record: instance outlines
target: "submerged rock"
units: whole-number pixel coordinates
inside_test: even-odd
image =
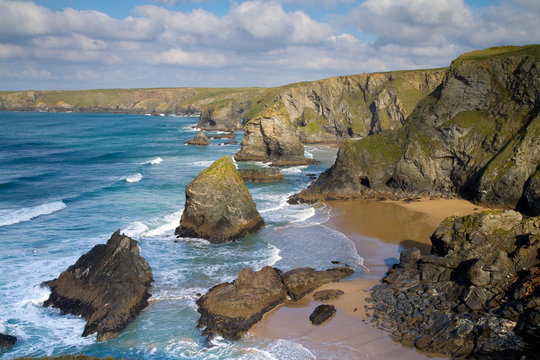
[[[255,182],[259,183],[278,182],[283,180],[283,176],[279,169],[273,168],[263,168],[259,169],[241,169],[239,170],[242,177],[245,181]]]
[[[4,334],[0,333],[0,348],[5,347],[13,346],[16,343],[17,339],[15,336]]]
[[[189,140],[185,141],[185,144],[189,145],[193,145],[204,146],[210,145],[210,141],[208,137],[205,135],[203,130],[201,129],[196,136]]]
[[[229,339],[238,339],[255,324],[262,319],[263,315],[286,300],[287,294],[294,301],[301,298],[310,291],[325,283],[338,280],[343,277],[351,274],[353,270],[342,268],[331,269],[324,271],[316,271],[310,268],[294,269],[282,275],[280,271],[269,266],[255,272],[250,268],[242,270],[235,281],[230,283],[223,283],[213,287],[204,295],[197,300],[198,311],[201,315],[199,322],[199,327],[204,327],[202,334],[210,338],[216,335]]]
[[[136,241],[117,231],[111,236],[106,245],[101,244],[94,247],[86,254],[80,257],[76,263],[60,274],[58,278],[44,283],[51,288],[51,293],[44,305],[59,308],[62,312],[85,317],[87,322],[82,335],[86,336],[97,332],[97,339],[101,341],[108,340],[119,335],[129,322],[136,318],[141,311],[147,306],[150,295],[148,291],[153,281],[151,268],[143,257],[139,256],[139,249]]]
[[[245,235],[259,230],[264,225],[264,221],[257,211],[256,206],[231,156],[226,156],[217,160],[206,169],[200,172],[191,183],[186,186],[186,198],[185,207],[180,222],[180,226],[176,228],[175,234],[179,237],[193,237],[206,239],[214,243],[220,243],[237,239]]]
[[[540,217],[524,219],[521,214],[513,211],[496,212],[491,211],[457,218],[451,217],[442,222],[432,236],[432,254],[422,255],[414,248],[404,250],[401,255],[400,263],[390,269],[382,284],[374,287],[371,292],[373,306],[371,310],[378,324],[392,333],[393,338],[408,346],[414,346],[425,351],[441,353],[454,357],[477,357],[515,359],[526,357],[540,347]]]
[[[335,315],[336,311],[336,310],[334,305],[323,304],[316,307],[310,316],[310,320],[313,325],[319,325],[326,321],[330,318]]]

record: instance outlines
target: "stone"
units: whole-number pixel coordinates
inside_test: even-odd
[[[313,300],[321,302],[338,299],[338,298],[345,293],[341,290],[329,289],[327,290],[316,291],[313,295]]]
[[[352,274],[353,270],[347,267],[339,267],[331,269],[320,271],[318,271],[312,268],[299,268],[288,271],[282,275],[283,282],[287,288],[289,296],[295,301],[300,299],[307,294],[324,284],[337,281],[342,278]]]
[[[237,239],[259,230],[264,225],[264,221],[257,210],[254,202],[231,156],[226,156],[217,160],[206,169],[200,172],[186,187],[186,198],[185,207],[181,217],[180,224],[176,229],[175,234],[179,237],[190,237],[206,239],[213,243],[220,243]]]
[[[12,346],[16,343],[17,339],[17,337],[10,335],[0,333],[0,348]]]
[[[263,315],[285,300],[287,293],[286,289],[282,282],[278,271],[271,267],[267,266],[256,272],[249,268],[243,269],[234,282],[220,284],[212,288],[204,295],[197,300],[198,310],[201,315],[198,323],[200,327],[205,327],[202,334],[210,338],[216,335],[229,339],[238,339],[255,324],[260,321]]]
[[[62,312],[84,317],[87,322],[82,335],[86,336],[97,332],[97,341],[105,341],[118,336],[128,323],[135,319],[138,315],[148,304],[149,290],[153,281],[151,269],[146,260],[139,255],[139,248],[136,241],[117,231],[110,238],[105,245],[101,244],[95,246],[86,254],[80,257],[76,263],[60,274],[58,278],[45,283],[51,290],[51,294],[43,305],[59,308]]]
[[[229,133],[231,134],[217,134],[213,136],[213,139],[234,139],[236,137],[234,133]]]
[[[335,306],[331,305],[324,304],[316,307],[310,316],[310,320],[313,325],[319,325],[331,318],[331,317],[335,315],[336,311]]]
[[[210,145],[210,141],[201,128],[197,134],[196,136],[189,140],[185,141],[185,144],[190,145],[207,146]]]
[[[283,176],[278,168],[261,168],[259,169],[241,169],[239,170],[242,177],[245,181],[261,183],[278,182],[283,180]]]
[[[271,162],[277,166],[285,166],[306,165],[307,161],[304,157],[304,147],[297,136],[291,124],[284,117],[283,108],[275,108],[271,107],[259,117],[248,122],[244,128],[244,135],[241,150],[235,154],[235,160],[240,161],[256,161]]]

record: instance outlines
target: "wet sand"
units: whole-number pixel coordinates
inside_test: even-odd
[[[273,339],[284,338],[301,344],[312,352],[317,358],[326,359],[398,359],[402,360],[434,358],[436,356],[419,353],[414,349],[405,348],[391,340],[387,333],[370,325],[364,310],[369,288],[379,282],[386,272],[388,266],[397,262],[402,248],[417,247],[424,253],[429,253],[431,246],[429,237],[444,218],[456,215],[461,216],[486,209],[464,200],[448,199],[429,200],[425,199],[413,202],[361,200],[328,202],[332,216],[324,225],[342,232],[353,242],[358,253],[364,260],[364,265],[367,270],[360,279],[323,285],[319,290],[328,289],[341,289],[345,294],[336,300],[324,302],[336,306],[337,312],[333,318],[319,326],[312,325],[309,321],[309,314],[321,303],[314,301],[311,293],[299,302],[286,304],[267,314],[262,321],[250,331],[255,336]]]

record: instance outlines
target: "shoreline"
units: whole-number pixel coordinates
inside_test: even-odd
[[[431,246],[429,237],[444,218],[456,215],[460,216],[489,209],[460,199],[421,199],[416,201],[374,200],[360,200],[328,201],[324,203],[330,207],[330,217],[323,225],[340,232],[349,238],[354,245],[358,254],[364,259],[364,265],[367,270],[359,279],[326,284],[316,290],[334,289],[344,291],[343,295],[337,299],[323,302],[336,306],[336,315],[325,323],[314,327],[309,321],[309,316],[316,306],[322,303],[314,300],[312,292],[296,303],[286,303],[265,315],[262,321],[251,329],[249,333],[257,337],[272,339],[283,338],[297,342],[322,358],[359,359],[424,359],[437,357],[437,354],[425,354],[414,349],[404,347],[390,338],[390,334],[371,325],[365,309],[369,295],[369,288],[379,283],[390,265],[398,262],[400,252],[403,248],[416,247],[423,253],[429,253]]]

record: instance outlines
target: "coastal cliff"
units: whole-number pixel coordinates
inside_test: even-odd
[[[294,197],[295,201],[310,202],[328,199],[374,197],[403,197],[413,195],[459,196],[484,203],[520,209],[534,214],[538,212],[538,171],[540,157],[540,45],[531,45],[522,47],[501,47],[467,53],[453,61],[441,85],[428,96],[422,99],[401,128],[387,131],[356,141],[347,141],[340,148],[335,164],[306,189]]]

